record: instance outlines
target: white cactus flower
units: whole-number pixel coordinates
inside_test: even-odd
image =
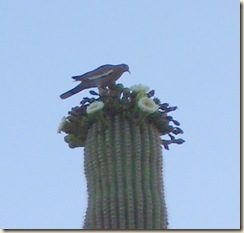
[[[147,97],[142,97],[138,102],[138,106],[142,111],[150,113],[153,113],[157,111],[159,107],[153,100]]]
[[[136,92],[147,92],[151,89],[149,87],[142,84],[136,84],[138,85],[134,85],[130,87],[130,90]]]
[[[57,133],[61,133],[61,132],[66,121],[66,117],[65,116],[63,117],[62,118],[58,128]]]
[[[87,110],[87,114],[90,114],[100,110],[104,107],[104,103],[101,101],[97,101],[92,103],[87,107],[86,112]]]

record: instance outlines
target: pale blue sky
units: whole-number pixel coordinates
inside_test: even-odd
[[[86,185],[83,168],[83,148],[70,149],[63,140],[64,136],[56,133],[61,118],[84,97],[89,93],[84,91],[66,100],[61,100],[58,95],[75,86],[70,76],[81,74],[107,63],[114,64],[125,63],[129,65],[132,74],[125,74],[118,80],[126,86],[141,83],[155,89],[157,97],[173,106],[178,106],[178,110],[172,113],[173,117],[181,123],[186,143],[182,145],[172,145],[169,151],[164,151],[164,177],[170,229],[193,229],[240,228],[240,138],[239,100],[240,96],[239,47],[239,1],[227,0],[207,0],[203,1],[183,0],[126,0],[122,1],[112,0],[74,0],[70,1],[64,0],[2,0],[0,19],[0,60],[1,82],[0,103],[1,101],[0,172],[0,228],[76,229],[81,227],[87,206]]]

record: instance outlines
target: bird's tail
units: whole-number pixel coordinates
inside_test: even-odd
[[[74,76],[70,77],[75,80],[73,81],[82,81],[79,79],[83,76],[81,75],[77,75],[79,76]]]
[[[82,83],[78,85],[74,88],[60,95],[61,100],[62,99],[65,99],[83,90],[84,89],[86,88],[82,85]]]

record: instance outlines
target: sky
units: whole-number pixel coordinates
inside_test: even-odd
[[[0,141],[0,229],[78,229],[82,227],[87,205],[86,183],[83,166],[83,148],[70,149],[63,139],[66,134],[57,134],[57,129],[62,117],[66,115],[71,108],[77,106],[83,97],[90,96],[88,89],[65,100],[59,98],[60,94],[74,87],[71,76],[82,74],[105,64],[116,64],[125,63],[129,65],[131,74],[126,73],[117,81],[127,87],[141,83],[155,90],[155,96],[173,106],[179,106],[171,115],[180,122],[184,133],[181,137],[187,142],[181,145],[171,145],[169,151],[163,150],[165,195],[169,218],[169,229],[240,229],[240,64],[239,1],[227,0],[206,0],[202,1],[188,0],[151,0],[119,0],[74,0],[70,1],[62,0],[10,0],[1,2],[0,25],[0,69],[1,75],[0,98],[1,128]]]

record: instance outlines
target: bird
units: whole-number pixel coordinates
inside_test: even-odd
[[[81,75],[71,77],[76,81],[81,81],[81,83],[74,88],[60,95],[60,99],[65,99],[85,89],[91,88],[94,87],[98,87],[99,91],[107,86],[113,85],[121,76],[124,72],[129,72],[130,74],[129,67],[129,66],[125,64],[121,64],[117,65],[106,64],[99,67],[93,70],[88,72]]]

